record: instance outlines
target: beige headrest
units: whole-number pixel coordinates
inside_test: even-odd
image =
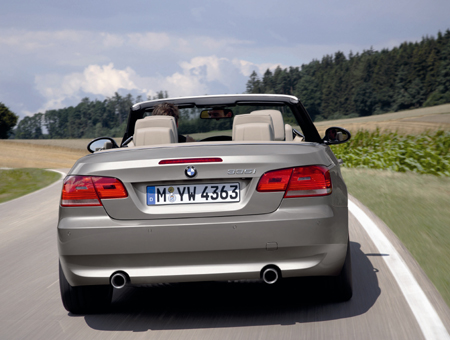
[[[274,132],[272,119],[270,115],[256,115],[244,114],[235,116],[233,124],[233,141],[270,141],[274,140]]]
[[[135,132],[133,138],[135,146],[154,145],[159,144],[178,143],[178,135],[176,123],[174,117],[170,116],[156,115],[158,116],[150,116],[137,120],[135,127]]]
[[[285,140],[288,141],[293,141],[293,129],[291,125],[287,124],[285,124]]]
[[[276,110],[272,110],[266,109],[268,110],[259,110],[251,112],[250,114],[255,115],[265,115],[269,114],[271,116],[273,124],[274,130],[274,140],[281,141],[285,140],[285,129],[283,117],[280,111]]]

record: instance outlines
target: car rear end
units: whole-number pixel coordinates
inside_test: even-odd
[[[78,160],[64,182],[58,225],[58,243],[62,270],[71,287],[117,284],[138,284],[224,280],[260,279],[267,268],[272,270],[267,277],[336,276],[342,271],[348,248],[348,225],[347,192],[336,160],[327,146],[315,143],[261,142],[231,142],[227,143],[196,143],[163,145],[129,149],[125,148],[100,151]]]

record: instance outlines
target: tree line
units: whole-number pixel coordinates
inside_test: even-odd
[[[266,93],[287,94],[297,96],[302,102],[314,121],[365,116],[426,106],[432,106],[450,102],[450,29],[443,33],[439,32],[436,38],[427,36],[419,42],[405,42],[396,48],[377,51],[370,49],[354,55],[351,51],[348,56],[339,51],[332,55],[326,55],[320,60],[315,60],[300,67],[276,68],[273,72],[268,68],[261,78],[256,72],[252,73],[246,85],[246,93]],[[123,96],[116,94],[102,101],[84,98],[78,105],[36,114],[23,118],[14,130],[17,120],[12,117],[5,105],[0,106],[0,138],[36,139],[45,138],[92,138],[105,135],[114,136],[122,136],[125,131],[129,109],[132,105],[143,100],[141,96],[134,97],[130,94]],[[180,133],[192,133],[196,128],[195,122],[190,120],[190,114],[180,120]],[[152,99],[168,98],[167,91],[159,91]],[[212,123],[218,129],[225,128],[224,123]]]
[[[314,120],[338,119],[377,114],[426,106],[432,106],[450,102],[450,29],[443,34],[439,32],[436,38],[427,36],[417,43],[406,42],[391,50],[385,49],[376,52],[372,49],[354,54],[350,51],[348,58],[340,50],[333,55],[326,55],[320,60],[315,60],[300,67],[278,68],[273,72],[268,69],[260,78],[256,72],[252,73],[246,85],[246,93],[264,93],[289,94],[298,97]]]
[[[82,99],[78,105],[55,110],[49,110],[44,113],[38,113],[31,116],[24,117],[13,131],[13,138],[20,139],[37,139],[92,138],[103,136],[123,136],[125,131],[130,107],[135,104],[144,100],[141,96],[134,97],[130,94],[122,96],[116,92],[114,96],[107,98],[103,101],[86,98]],[[168,97],[167,91],[159,91],[157,95],[150,99],[159,99]]]

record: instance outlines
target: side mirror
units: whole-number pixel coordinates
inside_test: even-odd
[[[97,151],[115,148],[119,148],[119,147],[114,139],[110,137],[98,137],[100,138],[96,138],[90,142],[87,146],[87,150],[92,153]]]
[[[203,119],[217,119],[232,118],[233,116],[233,112],[229,109],[213,109],[209,110],[205,110],[201,111],[200,118]]]
[[[349,131],[343,128],[339,127],[331,127],[326,130],[325,135],[323,138],[323,142],[328,145],[335,144],[339,144],[347,142],[351,137],[351,135]]]

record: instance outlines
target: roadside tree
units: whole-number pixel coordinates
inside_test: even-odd
[[[16,125],[18,118],[19,117],[9,110],[9,108],[5,106],[1,101],[0,103],[0,139],[7,139],[10,135],[12,128]]]

